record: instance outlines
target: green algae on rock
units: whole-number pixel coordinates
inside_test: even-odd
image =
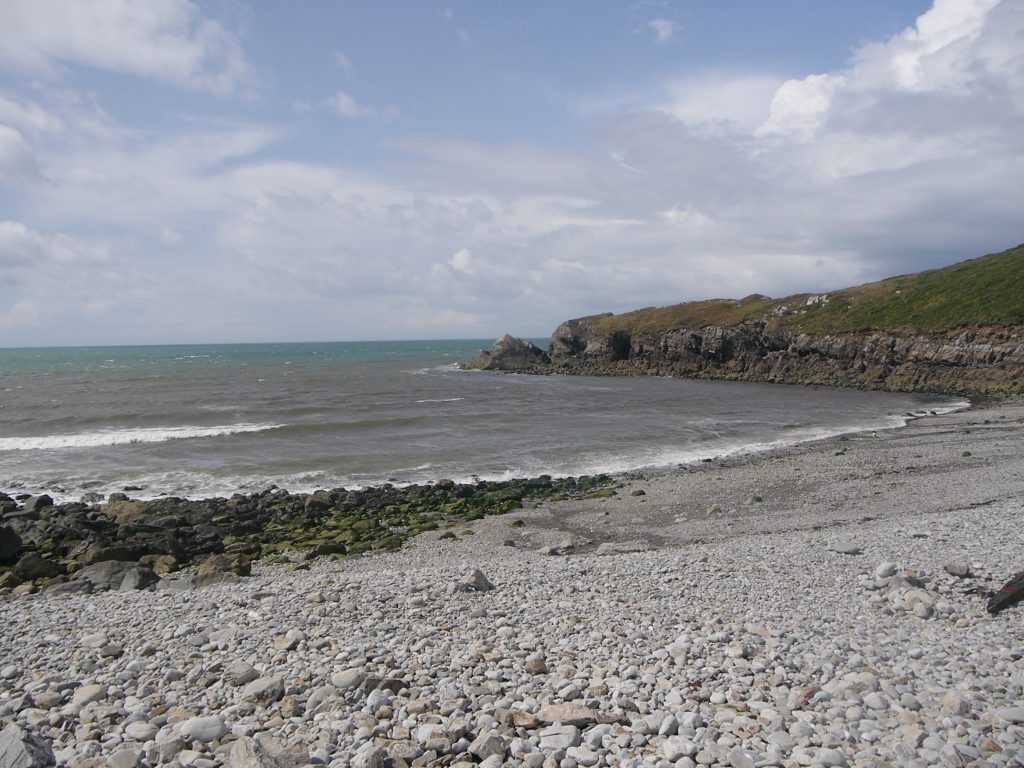
[[[241,561],[263,558],[271,562],[285,562],[296,556],[308,559],[326,556],[347,556],[400,549],[407,540],[421,533],[515,511],[527,500],[582,498],[607,493],[616,482],[606,475],[571,478],[534,478],[461,484],[450,481],[401,487],[390,485],[353,490],[339,489],[294,494],[279,488],[229,497],[194,500],[170,497],[151,500],[133,500],[122,494],[113,494],[105,504],[77,502],[42,506],[26,514],[12,497],[0,493],[0,505],[4,510],[4,537],[18,544],[19,560],[48,562],[72,575],[84,566],[106,560],[141,561],[165,573],[221,554],[234,558],[236,574],[246,569]],[[36,574],[11,562],[0,567],[3,586],[11,587],[30,578],[47,579],[53,574]]]

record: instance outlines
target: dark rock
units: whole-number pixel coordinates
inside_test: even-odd
[[[149,568],[138,566],[127,570],[119,587],[120,591],[142,590],[153,586],[160,581],[160,577],[156,572]]]
[[[13,529],[7,526],[0,526],[0,564],[10,564],[16,561],[22,550],[22,541],[20,537]]]
[[[147,570],[133,562],[117,561],[111,560],[97,563],[87,566],[75,572],[72,577],[74,581],[83,581],[89,583],[93,591],[115,590],[120,588],[127,574],[134,569]]]
[[[32,496],[25,500],[23,507],[26,512],[39,512],[46,508],[53,506],[53,500],[49,495],[41,494],[40,495]]]
[[[59,563],[42,557],[33,551],[21,557],[14,566],[13,571],[16,576],[24,581],[31,581],[37,579],[48,579],[64,573],[66,569]]]
[[[136,551],[122,546],[111,546],[91,545],[80,558],[82,563],[88,565],[100,562],[111,561],[138,561],[138,555]]]

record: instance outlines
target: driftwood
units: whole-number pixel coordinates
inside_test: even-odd
[[[987,611],[994,615],[1020,601],[1024,596],[1024,570],[1015,575],[1001,588],[997,592],[992,593],[987,604]]]

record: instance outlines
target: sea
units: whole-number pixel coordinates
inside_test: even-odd
[[[711,458],[762,451],[839,434],[900,426],[916,416],[965,408],[968,402],[938,396],[685,379],[514,375],[457,369],[456,362],[475,357],[488,340],[247,344],[16,349],[0,349],[0,490],[10,493],[49,493],[59,500],[75,500],[88,493],[128,492],[135,499],[169,495],[197,498],[255,492],[274,485],[296,493],[329,488],[540,476],[568,476],[671,468]]]

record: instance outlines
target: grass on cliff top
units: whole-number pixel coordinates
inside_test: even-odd
[[[766,319],[771,327],[814,333],[832,333],[861,330],[902,330],[920,332],[936,331],[971,324],[1024,324],[1024,248],[1024,244],[1008,250],[965,261],[946,267],[829,292],[827,303],[806,304],[811,294],[799,294],[778,300],[755,294],[739,300],[717,299],[642,309],[618,315],[606,314],[584,318],[598,334],[607,334],[619,329],[642,335],[677,328],[732,325],[747,320]],[[788,312],[779,313],[784,306]]]

